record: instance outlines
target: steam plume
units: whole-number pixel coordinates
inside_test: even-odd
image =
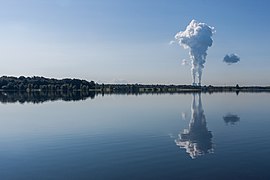
[[[186,66],[190,64],[189,63],[186,59],[183,59],[181,64],[182,66]]]
[[[198,85],[201,85],[202,69],[204,68],[204,64],[206,59],[208,47],[211,47],[213,42],[212,37],[213,33],[215,32],[214,28],[204,23],[200,23],[195,20],[192,20],[188,26],[187,26],[185,31],[181,31],[176,34],[175,37],[176,40],[180,42],[178,43],[185,48],[190,50],[189,53],[192,65],[191,70],[193,81],[193,85],[196,85],[196,79],[195,81],[196,75],[198,78]]]

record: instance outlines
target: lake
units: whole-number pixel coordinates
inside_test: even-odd
[[[211,94],[165,94],[121,95],[100,95],[82,100],[74,100],[68,101],[58,100],[37,102],[5,101],[0,104],[0,179],[6,180],[53,179],[95,179],[181,179],[222,179],[226,180],[241,179],[270,179],[270,111],[269,107],[270,99],[270,93],[215,93]]]

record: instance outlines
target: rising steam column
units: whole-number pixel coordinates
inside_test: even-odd
[[[204,23],[197,22],[196,20],[192,20],[188,26],[187,26],[185,31],[181,31],[176,34],[175,38],[184,49],[189,49],[189,54],[191,62],[191,72],[193,81],[192,84],[196,86],[201,86],[202,70],[203,70],[207,54],[208,47],[211,47],[213,42],[212,36],[215,32],[214,28]],[[198,79],[198,83],[196,83],[196,76]]]

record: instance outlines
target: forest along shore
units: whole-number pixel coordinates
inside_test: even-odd
[[[18,77],[6,76],[2,76],[0,79],[0,91],[4,92],[9,91],[32,92],[38,91],[43,92],[60,92],[65,93],[76,92],[80,92],[89,93],[87,92],[106,93],[136,94],[145,93],[181,93],[204,92],[262,92],[270,92],[270,86],[246,86],[240,87],[238,84],[234,86],[214,86],[210,85],[206,86],[180,85],[162,85],[158,84],[154,85],[136,84],[99,84],[93,81],[90,81],[72,78],[58,79],[52,78],[38,77],[40,76],[26,77],[22,76]]]

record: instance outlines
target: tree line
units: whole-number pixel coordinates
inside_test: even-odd
[[[94,81],[89,81],[78,79],[74,79],[68,78],[62,79],[48,78],[36,76],[30,77],[26,77],[22,76],[18,77],[7,76],[4,76],[0,77],[0,89],[4,90],[23,91],[27,91],[27,92],[39,90],[40,91],[61,91],[65,92],[70,91],[88,91],[91,89],[95,89],[95,85],[96,85]]]
[[[270,92],[270,86],[260,87],[262,86],[253,86],[241,87],[237,84],[236,86],[203,86],[181,85],[164,85],[128,84],[99,84],[92,81],[83,80],[79,79],[71,78],[60,79],[40,77],[39,76],[27,77],[22,76],[18,77],[6,76],[2,76],[0,79],[0,91],[13,91],[30,92],[35,91],[48,92],[52,91],[63,92],[68,92],[79,91],[84,92],[93,91],[104,94],[113,93],[123,94],[124,93],[130,94],[151,93],[179,93],[202,92],[241,92]]]

